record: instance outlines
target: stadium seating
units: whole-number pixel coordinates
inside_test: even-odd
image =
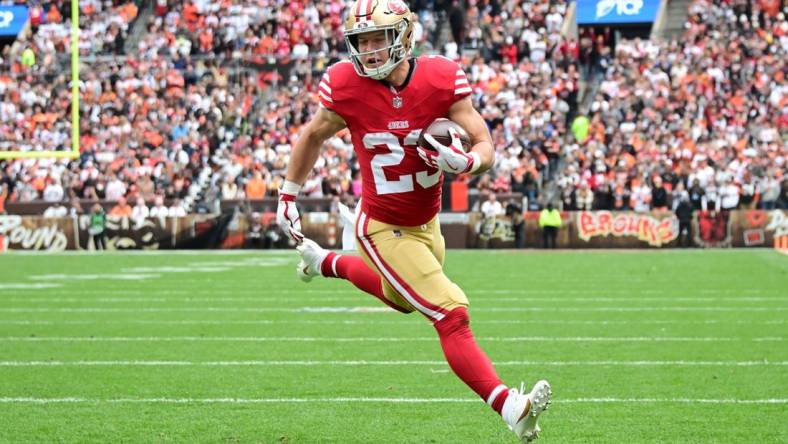
[[[788,44],[788,23],[778,10],[758,10],[760,2],[751,2],[756,7],[748,13],[729,2],[697,0],[690,4],[686,33],[680,41],[663,42],[638,40],[620,42],[588,111],[590,122],[587,139],[565,146],[564,168],[558,178],[564,208],[625,209],[646,211],[663,205],[652,200],[663,188],[678,201],[697,180],[705,208],[774,208],[786,190],[786,131],[788,127],[788,98],[784,79]]]
[[[471,193],[522,193],[533,210],[550,198],[563,200],[565,209],[586,208],[650,209],[655,176],[660,176],[668,193],[698,178],[710,204],[738,195],[737,205],[777,206],[785,192],[785,134],[788,123],[785,99],[786,20],[783,14],[757,10],[739,17],[727,2],[696,1],[691,4],[687,33],[681,42],[634,41],[619,43],[586,110],[577,100],[587,66],[578,40],[561,36],[566,3],[562,1],[524,0],[516,2],[474,4],[462,10],[457,3],[437,2],[430,8],[414,5],[418,18],[416,52],[441,52],[461,63],[468,74],[476,105],[489,124],[498,152],[498,163],[490,173],[470,180]],[[273,196],[279,186],[294,138],[316,108],[315,85],[326,65],[342,57],[341,18],[348,2],[278,1],[169,1],[83,2],[83,54],[81,144],[83,155],[78,161],[24,160],[3,163],[2,180],[7,203],[78,198],[114,198],[120,192],[132,203],[141,195],[149,204],[158,196],[183,199],[187,211],[206,211],[211,198],[244,199],[251,181],[255,192]],[[70,141],[67,14],[65,2],[43,2],[46,17],[4,53],[0,82],[0,150],[67,150]],[[330,139],[303,191],[310,197],[359,195],[359,179],[347,133]],[[570,128],[577,115],[589,118],[588,139],[578,141]],[[29,68],[19,62],[21,51],[29,46],[37,53],[37,64]],[[258,172],[264,186],[254,179]]]

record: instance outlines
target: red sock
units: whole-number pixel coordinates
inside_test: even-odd
[[[490,360],[477,344],[469,327],[469,319],[467,311],[463,306],[452,310],[441,320],[434,323],[447,361],[456,375],[493,408],[496,412],[501,413],[501,409],[508,395],[508,389],[499,378]]]
[[[404,313],[410,312],[394,304],[384,297],[382,285],[380,276],[365,263],[362,258],[355,256],[351,256],[341,255],[330,251],[328,255],[321,265],[321,272],[324,276],[340,278],[348,280],[361,290],[376,297],[390,307],[395,309]]]

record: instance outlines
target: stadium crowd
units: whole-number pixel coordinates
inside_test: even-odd
[[[29,160],[6,163],[3,174],[8,200],[59,200],[70,197],[114,200],[121,196],[134,203],[139,195],[149,203],[156,196],[183,198],[197,170],[208,167],[215,171],[208,196],[228,199],[257,198],[276,193],[293,139],[315,109],[315,82],[327,65],[339,59],[344,47],[341,19],[346,2],[252,2],[158,1],[146,24],[136,52],[121,59],[99,59],[91,63],[82,78],[82,156],[78,162]],[[476,190],[518,191],[535,198],[550,159],[557,159],[568,115],[576,110],[577,68],[571,54],[557,50],[562,41],[558,27],[565,5],[539,1],[508,2],[505,8],[479,4],[462,10],[456,2],[416,7],[416,53],[430,51],[444,20],[453,28],[459,12],[469,33],[454,34],[460,43],[450,41],[443,50],[466,66],[475,98],[501,148],[501,162],[494,176],[484,176],[473,184]],[[4,85],[9,97],[0,116],[4,149],[34,150],[67,148],[70,136],[68,79],[49,50],[67,48],[54,42],[48,27],[56,20],[45,20],[28,40],[16,46],[17,51],[32,44],[41,62],[28,67],[6,48]],[[331,140],[304,192],[311,196],[360,194],[360,183],[347,133]],[[265,63],[270,56],[291,68],[286,78],[238,67],[248,63]],[[41,7],[66,15],[65,2],[51,2]],[[114,1],[113,8],[97,6],[96,11],[115,12],[128,3]],[[504,35],[523,35],[516,43]],[[204,33],[215,33],[211,45]]]
[[[555,179],[564,208],[610,208],[644,210],[664,206],[651,194],[680,193],[698,180],[706,201],[730,205],[734,187],[740,204],[780,205],[785,195],[785,81],[786,21],[782,13],[757,9],[739,15],[727,2],[694,1],[684,43],[636,41],[617,44],[615,54],[606,53],[607,35],[565,39],[560,32],[567,3],[553,0],[487,1],[454,1],[411,2],[416,22],[416,53],[439,52],[462,63],[473,89],[473,100],[490,127],[498,152],[498,163],[492,173],[469,179],[472,192],[519,192],[528,197],[529,209],[538,209],[545,185]],[[316,109],[316,84],[323,70],[343,54],[342,19],[348,1],[134,1],[84,2],[82,14],[91,23],[80,42],[83,55],[124,54],[121,58],[99,57],[83,65],[81,109],[81,157],[77,160],[21,160],[2,163],[0,201],[72,201],[76,198],[142,201],[186,199],[198,173],[209,169],[212,178],[203,199],[256,199],[277,193],[294,138]],[[4,49],[0,69],[0,148],[26,150],[68,149],[70,141],[70,81],[58,52],[68,51],[68,0],[30,3],[42,11],[30,34]],[[348,133],[330,139],[302,193],[311,196],[360,196],[360,182]],[[604,69],[604,79],[587,113],[579,111],[578,96],[582,75],[591,63]],[[123,54],[131,26],[143,27],[133,53]],[[21,52],[30,47],[37,57],[35,64],[24,63]],[[139,9],[150,5],[154,11],[135,23]],[[205,211],[209,205],[186,205],[186,211]],[[450,38],[441,48],[434,47],[447,30]],[[99,37],[96,45],[82,45],[88,36]],[[576,122],[588,119],[586,131]],[[264,69],[273,63],[282,70]]]
[[[106,54],[123,54],[125,42],[130,28],[138,17],[139,7],[146,3],[141,0],[80,0],[80,35],[79,44],[80,54],[84,56]],[[28,2],[30,19],[30,29],[33,35],[28,43],[33,49],[43,65],[57,63],[57,54],[70,53],[71,19],[71,0],[33,0]]]
[[[578,140],[564,147],[562,171],[557,179],[564,209],[606,209],[646,211],[674,206],[689,198],[696,209],[788,208],[788,177],[786,173],[786,136],[788,132],[788,85],[785,78],[788,49],[788,22],[772,1],[738,2],[695,0],[690,5],[685,34],[680,41],[661,42],[636,40],[619,42],[588,113],[577,122]]]

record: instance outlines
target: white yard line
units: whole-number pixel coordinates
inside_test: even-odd
[[[324,361],[306,360],[298,360],[208,361],[170,361],[136,360],[89,361],[0,361],[0,367],[85,367],[96,366],[100,367],[129,366],[158,367],[263,367],[296,366],[310,367],[315,366],[446,366],[446,361],[420,360],[395,361],[341,360],[328,360]],[[493,364],[498,367],[507,366],[613,366],[636,367],[735,367],[788,366],[788,361],[634,361],[624,361],[609,360],[605,361],[497,361]]]
[[[694,307],[667,306],[665,307],[507,307],[477,308],[476,311],[491,312],[507,312],[512,311],[517,312],[521,311],[526,312],[550,312],[554,311],[559,312],[656,312],[660,311],[673,312],[692,312],[696,311],[705,312],[755,312],[778,311],[787,311],[788,307],[721,307],[717,306],[707,307],[702,306]]]
[[[279,404],[306,403],[380,403],[403,404],[470,403],[478,403],[483,401],[476,398],[430,398],[356,397],[300,398],[170,398],[165,397],[157,398],[120,398],[104,399],[77,397],[49,398],[21,397],[0,397],[0,403],[11,404],[52,404],[65,403],[132,404]],[[747,399],[669,398],[608,398],[582,398],[556,399],[552,402],[559,404],[582,404],[587,403],[594,404],[603,403],[628,404],[678,403],[683,404],[756,404],[760,405],[779,404],[788,404],[788,398]]]
[[[0,290],[48,290],[54,288],[62,287],[63,284],[57,283],[12,283],[0,283]]]
[[[327,337],[261,336],[115,336],[98,337],[92,336],[83,337],[78,336],[9,336],[0,338],[0,342],[432,342],[437,341],[436,337]],[[719,342],[760,341],[782,342],[785,338],[779,337],[765,337],[749,338],[727,337],[659,337],[641,336],[619,337],[594,337],[588,336],[558,337],[533,336],[531,337],[477,337],[481,342]]]
[[[113,312],[122,313],[153,312],[246,312],[261,313],[270,312],[293,313],[331,313],[364,312],[397,313],[390,308],[379,306],[368,306],[346,307],[333,306],[311,307],[305,307],[138,307],[1,307],[0,312],[15,313],[109,313]],[[717,306],[705,307],[686,307],[667,306],[663,307],[472,307],[471,312],[642,312],[780,312],[787,311],[788,307],[721,307]]]
[[[16,319],[0,320],[0,325],[127,325],[131,324],[152,325],[295,325],[397,325],[413,327],[416,323],[408,317],[401,320],[302,320],[297,319],[283,320],[267,320],[263,319],[249,320],[140,320],[136,319],[118,320],[22,320]],[[569,320],[547,319],[524,319],[520,320],[473,320],[473,324],[499,325],[626,325],[630,324],[647,325],[703,325],[724,324],[747,325],[780,325],[785,324],[786,320],[654,320]]]
[[[269,297],[265,296],[235,297],[185,297],[181,298],[165,297],[151,297],[142,295],[138,297],[131,296],[123,297],[97,297],[93,298],[77,297],[18,297],[4,298],[0,296],[0,302],[25,303],[39,303],[98,302],[115,303],[138,302],[277,302],[287,302],[295,300],[291,297]],[[688,297],[673,298],[669,297],[646,297],[618,298],[601,297],[597,298],[555,298],[548,301],[553,303],[568,302],[742,302],[746,303],[757,302],[788,302],[788,298],[774,297],[746,297],[738,298],[728,297],[720,298],[700,297],[696,298]],[[296,299],[300,303],[309,302],[356,302],[365,298],[361,293],[344,297],[335,296],[321,297],[300,297]],[[475,304],[473,305],[504,302],[545,302],[545,298],[531,297],[516,298],[505,297],[503,298],[477,298],[471,301]],[[16,284],[20,285],[46,285],[41,288],[54,288],[62,284]],[[9,288],[3,286],[9,284],[0,284],[0,289]],[[157,292],[150,292],[155,296]]]
[[[337,289],[315,289],[304,287],[295,287],[291,286],[278,288],[274,287],[257,288],[248,286],[230,286],[222,285],[221,290],[206,288],[185,289],[181,288],[159,288],[149,291],[137,289],[106,289],[86,288],[82,289],[70,288],[59,289],[55,294],[98,294],[107,296],[137,294],[143,296],[153,293],[157,296],[172,294],[226,294],[230,293],[247,295],[282,294],[317,294],[359,296],[364,297],[363,293],[351,288],[345,287]],[[569,295],[575,295],[585,297],[597,296],[604,297],[621,293],[625,298],[611,298],[616,300],[643,299],[630,296],[635,295],[655,295],[656,300],[673,300],[672,296],[666,295],[664,290],[642,289],[582,289],[560,290],[551,289],[539,290],[517,289],[474,289],[470,294],[471,299],[481,299],[500,300],[496,295],[552,295],[556,296]],[[705,295],[712,295],[733,294],[731,300],[739,300],[743,297],[753,297],[757,294],[763,294],[762,290],[754,289],[730,291],[723,289],[701,289],[693,291]],[[685,293],[678,297],[694,298]],[[788,298],[775,297],[775,300],[788,300]],[[213,261],[210,265],[217,265]]]

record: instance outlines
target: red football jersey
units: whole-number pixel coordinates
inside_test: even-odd
[[[347,61],[335,64],[326,71],[319,85],[318,94],[322,105],[342,117],[348,125],[356,154],[360,164],[362,179],[362,210],[372,218],[388,224],[414,226],[426,223],[440,211],[442,172],[427,166],[417,153],[416,147],[420,132],[437,118],[446,117],[451,105],[470,94],[471,90],[464,72],[458,64],[442,56],[421,56],[413,60],[415,66],[409,82],[400,92],[383,82],[357,75],[351,63]]]

